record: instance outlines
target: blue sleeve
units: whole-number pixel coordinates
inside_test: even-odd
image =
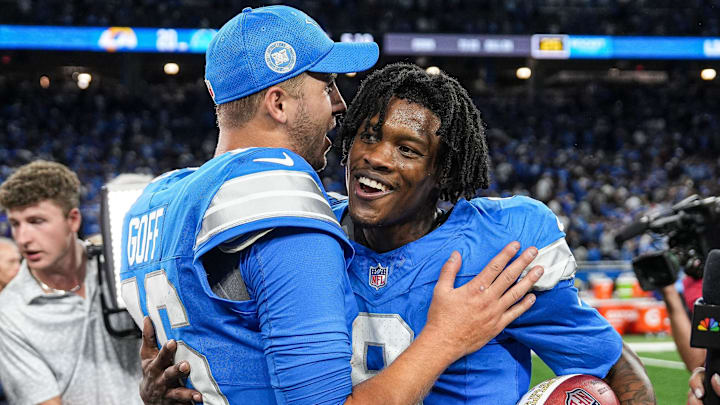
[[[352,390],[350,361],[351,357],[351,337],[348,327],[358,312],[346,272],[345,256],[339,242],[332,235],[305,228],[277,228],[268,235],[254,244],[242,258],[241,270],[251,295],[258,302],[258,313],[266,360],[278,403],[326,404],[343,403]]]
[[[526,312],[505,329],[505,332],[531,349],[558,375],[578,373],[593,375],[603,379],[610,369],[618,360],[622,351],[622,340],[620,336],[604,318],[593,308],[582,302],[579,298],[572,279],[562,281],[549,291],[536,292],[537,299],[535,304]]]
[[[566,236],[557,217],[546,205],[538,201],[527,198],[524,199],[529,202],[523,207],[526,215],[518,216],[517,221],[524,222],[516,229],[521,229],[519,239],[528,241],[523,244],[523,250],[531,245],[541,249]]]

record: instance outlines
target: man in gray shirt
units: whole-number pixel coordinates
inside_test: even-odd
[[[135,340],[120,340],[110,336],[103,325],[95,261],[88,259],[85,244],[76,237],[82,220],[79,208],[80,183],[75,173],[59,163],[37,161],[21,167],[0,186],[0,206],[6,210],[12,233],[24,260],[18,275],[9,283],[0,296],[0,377],[10,404],[62,404],[141,404],[137,386],[140,378],[139,342]]]

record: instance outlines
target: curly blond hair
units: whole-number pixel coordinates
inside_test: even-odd
[[[76,174],[64,165],[59,163],[42,160],[38,160],[19,167],[0,187],[0,206],[5,210],[23,207],[41,202],[45,200],[51,200],[63,209],[64,213],[68,214],[73,208],[79,207],[80,193],[81,184]]]

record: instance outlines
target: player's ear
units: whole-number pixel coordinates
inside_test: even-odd
[[[67,215],[67,220],[72,232],[78,232],[80,228],[82,221],[82,216],[80,210],[77,208],[72,208]]]
[[[267,91],[263,100],[262,101],[264,109],[271,118],[281,124],[286,124],[288,121],[293,99],[285,90],[278,86],[271,86]]]

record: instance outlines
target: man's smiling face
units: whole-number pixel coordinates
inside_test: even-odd
[[[436,161],[441,139],[435,134],[441,124],[439,118],[428,109],[418,104],[402,99],[392,98],[388,104],[384,122],[379,132],[374,132],[372,126],[378,122],[378,115],[373,117],[359,128],[349,153],[348,162],[348,177],[349,213],[355,223],[365,227],[374,227],[396,225],[413,221],[421,215],[432,215],[437,199]]]

